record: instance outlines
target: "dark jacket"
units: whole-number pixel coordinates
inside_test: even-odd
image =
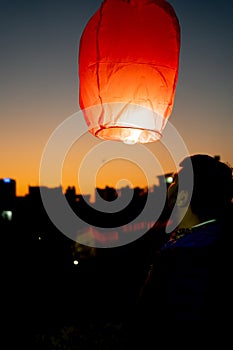
[[[233,315],[232,310],[231,267],[232,269],[230,250],[227,242],[222,239],[222,225],[218,222],[213,222],[196,227],[177,239],[174,238],[164,245],[160,251],[155,254],[154,261],[149,272],[148,277],[142,289],[137,305],[130,321],[133,340],[137,345],[141,344],[144,348],[152,348],[156,338],[164,341],[173,346],[176,339],[176,345],[180,345],[185,334],[192,337],[192,342],[199,344],[200,339],[210,345],[211,340],[215,346],[218,340],[221,344],[231,341],[230,337]]]

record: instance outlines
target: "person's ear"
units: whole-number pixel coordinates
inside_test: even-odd
[[[177,199],[177,204],[179,207],[183,207],[188,205],[189,204],[188,201],[189,197],[188,192],[187,190],[182,190],[178,192]]]

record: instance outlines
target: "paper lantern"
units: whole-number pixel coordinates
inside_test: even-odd
[[[163,130],[172,111],[178,75],[180,44],[180,28],[178,19],[172,6],[164,0],[104,0],[95,14],[90,18],[81,36],[79,48],[79,103],[90,132],[101,139],[122,141],[128,143],[144,143],[156,141],[161,138]]]

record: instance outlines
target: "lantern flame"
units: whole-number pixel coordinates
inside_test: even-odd
[[[142,133],[142,130],[138,129],[130,129],[129,135],[125,137],[126,138],[122,141],[126,144],[127,144],[131,145],[134,144],[138,142],[140,138],[140,134]]]

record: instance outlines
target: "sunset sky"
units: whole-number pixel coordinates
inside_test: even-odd
[[[77,60],[80,36],[87,22],[101,4],[101,0],[32,1],[0,0],[0,118],[1,122],[0,135],[0,178],[9,177],[16,180],[17,196],[28,194],[28,186],[38,186],[40,165],[43,150],[55,129],[68,118],[80,110],[78,99],[79,84]],[[220,155],[221,159],[233,165],[233,124],[232,107],[233,85],[233,2],[228,0],[192,0],[169,0],[179,19],[181,30],[181,43],[179,75],[173,111],[169,120],[181,136],[190,154],[197,153],[207,153],[211,155]],[[129,161],[117,159],[108,163],[98,171],[95,185],[99,187],[114,186],[120,181],[121,185],[127,184],[124,179],[128,178],[133,186],[145,186],[145,176],[142,169]],[[77,145],[74,144],[66,158],[62,172],[62,184],[50,177],[43,185],[54,187],[61,185],[65,190],[68,185],[77,186],[77,172],[82,158],[99,142],[91,135],[85,135]],[[145,146],[159,158],[160,168],[156,163],[149,177],[149,184],[157,181],[156,175],[174,170],[172,157],[164,149],[160,142]],[[84,171],[86,179],[82,192],[89,193],[93,190],[88,182],[92,172],[86,162]],[[103,152],[98,156],[103,164],[107,156]],[[90,154],[89,162],[93,163]]]

